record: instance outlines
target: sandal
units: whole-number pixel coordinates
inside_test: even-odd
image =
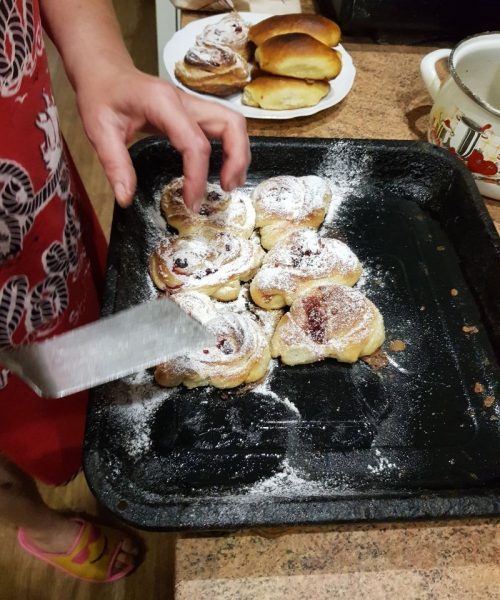
[[[21,527],[18,531],[18,541],[21,547],[28,553],[73,577],[89,582],[102,583],[116,581],[128,575],[136,568],[137,564],[127,565],[120,571],[112,575],[114,565],[125,538],[123,533],[110,527],[96,525],[88,521],[78,518],[73,520],[82,525],[73,544],[67,552],[61,553],[56,553],[44,551],[34,546],[31,542],[27,540],[25,532]]]

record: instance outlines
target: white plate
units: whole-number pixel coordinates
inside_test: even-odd
[[[342,68],[338,77],[330,82],[330,92],[315,106],[298,109],[276,111],[257,108],[244,105],[241,100],[241,93],[231,95],[224,98],[199,93],[191,90],[178,81],[175,75],[175,63],[183,59],[189,48],[194,45],[196,36],[202,32],[206,25],[216,23],[223,18],[223,13],[194,21],[175,33],[165,46],[163,52],[163,60],[167,71],[173,82],[180,88],[189,93],[205,99],[210,99],[241,112],[246,117],[264,119],[286,119],[312,115],[337,104],[346,96],[352,87],[356,72],[351,57],[340,44],[334,48],[342,54]],[[245,22],[253,25],[271,16],[272,15],[244,12],[240,13]]]

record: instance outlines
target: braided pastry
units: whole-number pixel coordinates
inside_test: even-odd
[[[248,38],[249,27],[237,12],[233,12],[228,14],[217,23],[208,25],[203,29],[202,33],[197,36],[196,40],[196,44],[207,45],[223,46],[231,49],[242,56],[245,60],[249,61],[251,53]]]
[[[291,231],[306,228],[318,228],[322,223],[326,215],[331,198],[331,189],[327,182],[320,177],[312,175],[303,177],[285,176],[278,176],[265,180],[256,187],[253,193],[253,197],[256,213],[256,227],[260,228],[261,242],[264,249],[269,249],[276,244],[279,239]]]
[[[268,339],[260,326],[250,315],[227,312],[217,313],[208,297],[198,293],[182,293],[172,297],[192,316],[203,321],[216,338],[216,342],[214,346],[204,348],[173,359],[155,367],[155,378],[158,384],[167,387],[172,387],[182,384],[189,388],[210,385],[219,388],[232,388],[242,384],[257,381],[264,376],[269,366],[270,358]]]
[[[228,47],[214,45],[198,44],[188,50],[183,60],[176,63],[175,68],[175,74],[178,80],[186,86],[196,91],[223,97],[239,92],[250,80],[251,67],[239,54]]]
[[[193,234],[202,229],[208,228],[219,231],[226,231],[247,238],[252,234],[255,223],[255,211],[250,196],[242,191],[236,190],[230,193],[225,193],[218,184],[207,184],[205,195],[198,215],[191,211],[185,205],[182,195],[183,191],[184,177],[179,177],[170,182],[163,191],[160,203],[161,209],[169,225],[178,230],[181,235]]]
[[[354,363],[359,357],[372,354],[384,342],[385,334],[382,316],[374,304],[358,291],[344,285],[332,284],[315,288],[296,298],[289,311],[281,319],[271,341],[271,353],[274,358],[280,356],[283,364],[292,365],[312,363],[331,356],[341,362]]]
[[[267,309],[275,309],[291,304],[296,297],[311,288],[331,283],[338,283],[351,286],[357,282],[362,272],[362,267],[356,256],[347,245],[337,239],[321,238],[314,229],[305,229],[290,233],[279,241],[264,258],[262,266],[252,281],[250,287],[251,297],[257,305]]]
[[[207,229],[203,237],[185,236],[187,237],[171,236],[162,241],[150,258],[150,274],[156,286],[160,289],[174,292],[192,290],[203,292],[217,299],[225,301],[237,298],[240,291],[240,281],[247,281],[252,278],[262,262],[264,253],[256,238],[245,239],[226,232],[218,232]]]

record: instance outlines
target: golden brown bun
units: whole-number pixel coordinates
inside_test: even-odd
[[[302,177],[284,175],[270,178],[261,182],[254,190],[252,195],[256,212],[256,228],[260,229],[261,244],[267,251],[271,248],[283,237],[295,230],[306,228],[319,228],[325,218],[332,196],[330,187],[327,181],[317,176],[313,175]]]
[[[265,309],[275,309],[292,304],[295,298],[312,288],[334,283],[352,286],[359,280],[362,270],[361,263],[347,245],[337,239],[320,237],[315,229],[303,229],[287,234],[266,254],[262,266],[253,279],[250,286],[250,293],[253,300],[257,305]]]
[[[177,293],[183,291],[198,291],[223,301],[233,300],[238,297],[240,290],[240,281],[248,281],[254,276],[262,261],[264,252],[255,238],[248,240],[229,233],[207,229],[191,236],[171,236],[161,241],[151,256],[149,265],[151,278],[157,287],[163,291]]]
[[[251,314],[237,314],[229,311],[218,313],[209,298],[199,293],[181,293],[173,298],[187,313],[207,326],[216,339],[214,346],[207,346],[175,358],[156,367],[155,378],[158,384],[169,388],[182,384],[189,388],[210,385],[219,388],[232,388],[242,384],[257,381],[265,375],[270,361],[270,354],[267,334]]]
[[[374,304],[358,291],[342,285],[332,284],[315,288],[296,298],[289,311],[281,319],[271,341],[271,355],[275,357],[280,356],[284,364],[291,365],[312,363],[328,357],[334,358],[342,362],[354,363],[361,356],[370,355],[381,346],[385,338],[385,331],[382,316]]]
[[[272,74],[305,79],[322,80],[335,78],[339,73],[342,66],[340,53],[306,34],[298,33],[291,33],[270,38],[256,49],[255,58],[261,69]]]
[[[184,177],[180,177],[173,180],[163,189],[160,202],[160,207],[169,225],[175,228],[182,235],[202,233],[207,228],[219,231],[229,232],[246,238],[250,237],[253,232],[255,224],[255,210],[250,196],[243,191],[238,189],[228,192],[224,192],[219,184],[207,183],[205,194],[203,198],[199,213],[195,213],[186,207],[183,199]]]
[[[269,110],[283,110],[314,106],[329,93],[330,87],[327,81],[316,81],[274,76],[262,76],[255,79],[250,83],[245,86],[242,99],[243,104],[258,107]]]
[[[339,43],[341,34],[339,26],[334,22],[320,15],[306,14],[289,14],[287,15],[279,15],[271,17],[251,27],[249,33],[249,39],[257,46],[259,46],[268,39],[280,35],[291,33],[304,33],[313,37],[328,46],[335,46]]]
[[[223,97],[241,91],[250,78],[250,67],[242,57],[230,48],[211,46],[195,45],[187,52],[184,60],[176,63],[175,74],[178,80],[186,86],[196,91]]]

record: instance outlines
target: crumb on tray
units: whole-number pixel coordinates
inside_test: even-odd
[[[457,289],[456,288],[452,288],[450,291],[451,295],[454,297],[456,297],[458,294],[459,293]]]
[[[495,402],[495,397],[490,395],[488,396],[486,396],[483,401],[483,406],[486,408],[490,408]]]
[[[479,394],[480,393],[484,392],[484,387],[481,383],[477,382],[476,382],[474,386],[474,392]]]
[[[462,328],[462,331],[467,334],[477,334],[479,330],[477,330],[479,329],[475,326],[464,325]]]
[[[389,345],[391,351],[396,352],[401,352],[405,350],[406,348],[406,344],[404,341],[400,340],[396,339],[398,340],[392,340]]]
[[[380,348],[370,355],[361,357],[361,359],[370,367],[375,370],[379,370],[388,366],[389,362],[387,354]]]

